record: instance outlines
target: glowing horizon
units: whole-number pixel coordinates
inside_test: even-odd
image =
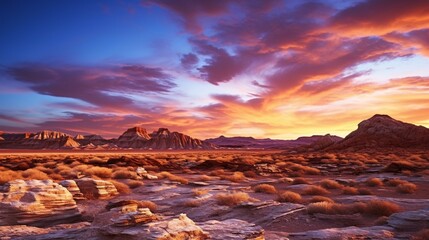
[[[2,34],[0,53],[0,130],[6,132],[38,131],[46,129],[75,134],[99,134],[106,138],[117,137],[128,128],[140,125],[150,132],[162,126],[201,139],[223,136],[251,136],[259,138],[294,139],[300,136],[332,134],[343,137],[357,128],[359,122],[376,114],[387,114],[398,120],[429,127],[429,20],[429,1],[422,0],[404,1],[379,0],[323,1],[274,0],[260,1],[235,1],[227,0],[209,1],[175,0],[62,2],[45,0],[37,2],[19,0],[0,2],[0,27]]]

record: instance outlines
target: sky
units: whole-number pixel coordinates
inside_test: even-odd
[[[4,132],[35,132],[45,129],[61,131],[71,134],[99,134],[107,138],[117,137],[129,127],[143,126],[150,132],[163,126],[202,139],[220,136],[251,136],[259,138],[292,139],[302,136],[329,133],[344,137],[356,128],[359,122],[376,114],[387,114],[399,120],[429,127],[429,1],[425,0],[321,0],[317,1],[297,0],[128,0],[60,0],[5,0],[0,2],[0,130]]]

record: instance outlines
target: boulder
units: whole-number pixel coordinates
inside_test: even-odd
[[[393,227],[401,231],[416,231],[423,229],[429,228],[429,209],[424,210],[408,211],[393,214],[389,217],[387,221],[389,226]]]
[[[261,227],[251,223],[242,220],[236,219],[230,219],[222,221],[213,220],[201,223],[198,224],[202,229],[210,235],[210,239],[215,240],[222,240],[226,239],[231,240],[263,240],[265,239],[264,235],[264,231]]]
[[[150,174],[142,167],[137,167],[137,168],[136,172],[139,177],[144,178],[151,180],[155,180],[159,178],[158,177],[154,175]]]
[[[51,180],[15,180],[4,185],[0,190],[2,193],[0,197],[0,225],[15,225],[19,224],[24,225],[43,226],[61,223],[66,223],[75,221],[79,219],[81,215],[71,193],[67,189]]]
[[[81,192],[78,186],[74,180],[64,180],[59,183],[59,184],[64,187],[72,194],[74,199],[77,200],[84,200],[85,198]]]
[[[147,222],[145,221],[128,225],[117,225],[116,221],[119,221],[119,218],[113,219],[113,224],[99,228],[99,233],[110,238],[125,239],[133,240],[134,239],[157,240],[179,239],[196,240],[200,240],[209,239],[208,234],[206,233],[190,219],[184,214],[180,214],[178,218]],[[146,217],[151,217],[149,209],[145,209],[140,213]],[[120,217],[122,220],[123,218],[132,219],[129,213]],[[130,216],[129,218],[124,216]]]
[[[91,199],[108,199],[114,196],[119,194],[116,188],[111,182],[102,180],[98,180],[90,178],[81,178],[83,179],[79,179],[75,180],[78,187],[79,187],[80,191],[86,198]]]

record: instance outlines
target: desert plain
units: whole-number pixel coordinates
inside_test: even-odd
[[[3,149],[0,154],[1,183],[3,195],[0,222],[0,239],[235,239],[427,239],[429,219],[429,152],[403,149],[395,152],[303,152],[255,150],[125,151],[28,150],[15,153]],[[68,194],[48,195],[39,190],[50,191],[47,186],[70,190]],[[56,205],[46,201],[56,201]]]

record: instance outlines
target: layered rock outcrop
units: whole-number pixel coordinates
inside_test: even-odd
[[[78,187],[79,187],[80,191],[85,197],[85,198],[92,199],[108,199],[114,196],[119,194],[116,188],[111,182],[102,180],[98,180],[90,178],[81,178],[83,179],[79,179],[75,180]]]
[[[0,204],[0,225],[12,225],[21,224],[37,226],[45,226],[53,224],[72,222],[78,220],[81,216],[72,195],[67,189],[51,180],[14,180],[1,187]]]

